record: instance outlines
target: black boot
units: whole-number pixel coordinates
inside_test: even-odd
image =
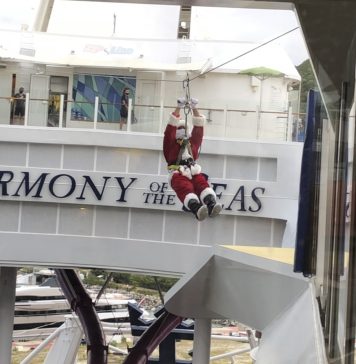
[[[193,199],[188,202],[188,207],[190,210],[196,217],[199,221],[203,221],[208,215],[208,207],[202,204],[196,200],[194,199]]]
[[[222,208],[221,204],[217,203],[216,200],[215,196],[211,194],[209,194],[204,198],[203,202],[207,205],[208,209],[208,213],[210,217],[214,217],[218,215],[221,212]]]

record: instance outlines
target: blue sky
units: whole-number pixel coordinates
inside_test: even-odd
[[[56,0],[48,31],[55,33],[70,33],[83,35],[112,36],[114,13],[116,17],[116,36],[124,38],[166,38],[173,39],[177,36],[175,27],[179,6],[146,5],[117,3],[100,3],[80,1],[76,2]],[[191,39],[243,41],[263,43],[299,25],[293,11],[271,10],[214,8],[193,7],[192,14]],[[0,0],[0,29],[8,29],[19,30],[23,24],[28,24],[30,29],[40,0]],[[284,48],[296,66],[309,57],[300,30],[297,30],[275,41]]]

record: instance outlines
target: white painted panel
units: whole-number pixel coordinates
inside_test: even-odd
[[[12,82],[12,74],[5,70],[0,70],[0,120],[0,124],[9,124],[10,120],[11,103],[10,101]]]
[[[146,132],[157,132],[159,127],[160,103],[160,81],[162,77],[162,72],[137,72],[137,85],[135,105],[134,110],[137,120],[137,124],[132,124],[132,131],[138,130]]]
[[[48,111],[49,84],[50,77],[45,75],[31,75],[30,92],[29,116],[28,125],[45,126],[47,125]]]

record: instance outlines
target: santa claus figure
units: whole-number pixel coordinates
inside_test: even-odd
[[[201,166],[196,163],[203,138],[205,117],[199,113],[196,107],[197,103],[197,99],[192,99],[188,102],[181,97],[178,101],[176,109],[171,115],[164,134],[163,150],[168,166],[170,182],[172,189],[176,192],[177,196],[187,210],[191,211],[200,222],[208,216],[213,217],[219,214],[222,210],[222,206],[216,202],[216,195],[214,191],[210,186],[205,175],[201,173]],[[192,120],[193,128],[190,134],[186,123],[180,120],[180,110],[185,107],[190,107],[193,115]]]

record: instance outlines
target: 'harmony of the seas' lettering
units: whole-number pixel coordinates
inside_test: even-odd
[[[123,176],[91,175],[73,175],[68,172],[58,174],[46,172],[35,174],[31,177],[30,171],[23,171],[1,170],[0,175],[0,198],[7,199],[23,199],[37,201],[49,201],[58,200],[72,203],[74,201],[98,204],[103,201],[107,201],[106,194],[111,199],[110,205],[116,204],[129,206],[131,198],[143,206],[151,205],[162,206],[173,206],[179,203],[177,197],[167,182],[157,181],[150,181],[145,184],[149,177],[142,177],[144,185],[138,185],[141,177]],[[227,192],[229,185],[225,183],[212,183],[211,184],[216,193],[217,197],[223,204],[224,210],[229,211],[247,212],[254,213],[259,212],[262,208],[261,196],[265,193],[265,187],[253,187],[248,192],[246,186],[236,186],[234,190]]]
[[[42,198],[44,185],[47,179],[48,187],[48,191],[54,198],[63,199],[75,194],[77,200],[85,200],[85,195],[88,189],[92,191],[99,202],[102,199],[105,189],[108,180],[112,178],[117,181],[118,193],[118,199],[115,201],[126,202],[125,195],[128,188],[134,183],[137,178],[128,178],[128,181],[124,181],[125,177],[114,177],[102,176],[103,184],[100,190],[95,184],[90,176],[86,175],[82,176],[84,182],[78,190],[76,178],[68,174],[57,174],[52,176],[48,173],[42,173],[31,185],[29,172],[21,172],[23,176],[15,192],[10,195],[13,196],[27,196],[29,195],[34,198]],[[1,196],[9,196],[8,185],[14,180],[14,173],[11,171],[0,171],[0,180]],[[65,191],[59,192],[55,189],[59,184],[66,187]]]

